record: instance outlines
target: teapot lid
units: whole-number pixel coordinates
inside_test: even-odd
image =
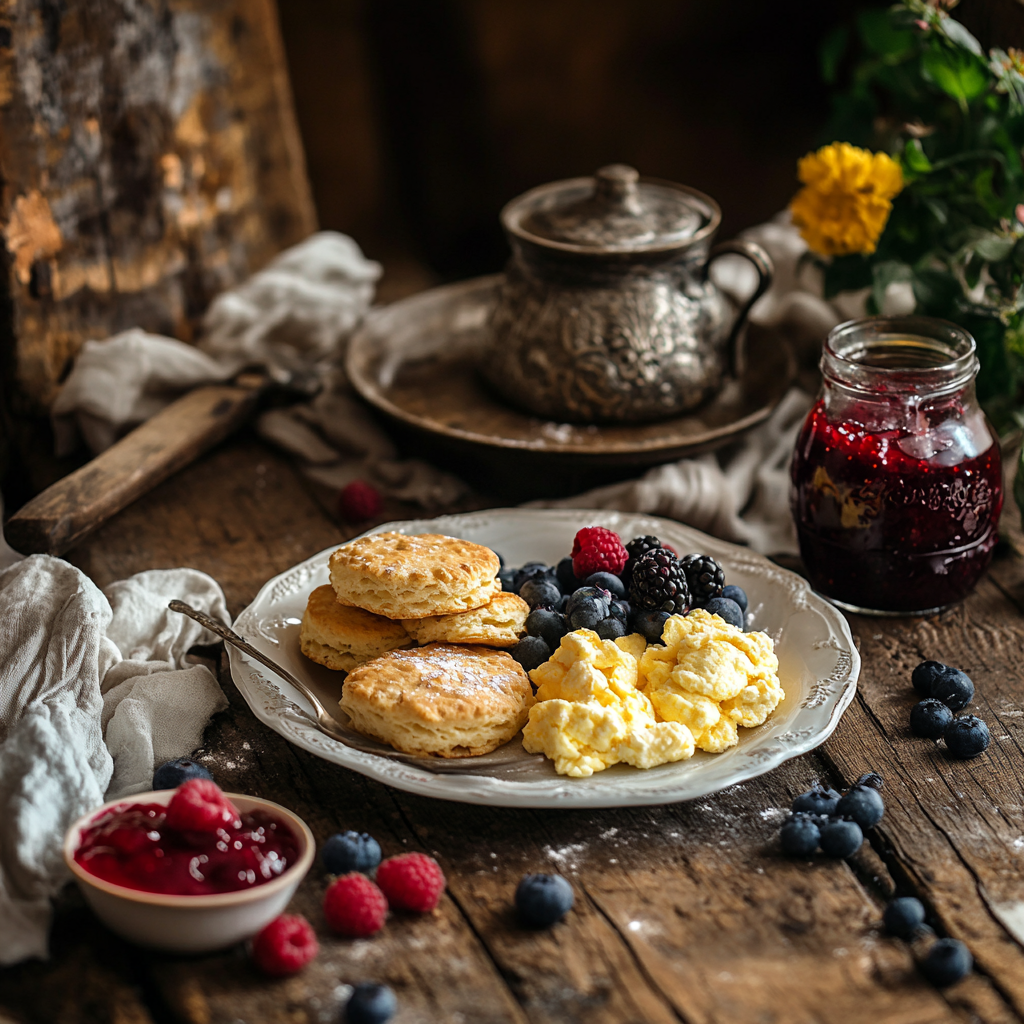
[[[507,231],[543,246],[577,252],[610,253],[642,252],[681,248],[714,232],[720,220],[720,211],[716,203],[707,196],[685,186],[649,179],[642,180],[634,168],[620,163],[599,168],[593,177],[571,179],[540,186],[511,201],[502,211],[501,220]]]

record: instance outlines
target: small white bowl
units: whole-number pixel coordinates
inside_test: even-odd
[[[169,895],[142,891],[111,883],[90,874],[77,863],[74,856],[84,831],[109,809],[139,803],[168,804],[175,790],[140,793],[113,801],[84,815],[69,828],[63,845],[64,859],[77,880],[85,898],[98,917],[117,934],[137,944],[175,953],[202,953],[224,948],[255,934],[283,911],[311,865],[315,852],[315,839],[306,824],[290,810],[265,799],[230,793],[225,794],[241,813],[259,809],[271,813],[288,825],[299,840],[299,858],[277,878],[245,890],[209,895]]]

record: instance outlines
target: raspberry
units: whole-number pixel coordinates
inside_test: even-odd
[[[599,572],[607,572],[617,575],[621,573],[628,559],[629,555],[617,534],[610,530],[600,527],[589,527],[579,530],[575,537],[571,554],[574,573],[579,580],[584,580],[593,574]]]
[[[338,506],[339,514],[345,519],[352,522],[359,522],[374,518],[379,514],[382,508],[382,499],[380,494],[374,486],[363,480],[359,479],[349,483],[339,491]]]
[[[251,956],[257,967],[267,975],[278,977],[296,973],[316,957],[319,947],[314,931],[306,919],[299,915],[283,915],[274,919],[258,933],[252,941]]]
[[[171,829],[205,832],[215,832],[219,829],[227,827],[240,828],[241,821],[237,810],[213,781],[197,778],[188,781],[179,786],[167,807],[165,823]]]
[[[427,855],[419,853],[408,853],[389,858],[381,863],[377,873],[377,881],[392,908],[422,912],[432,911],[438,904],[447,882],[437,861]]]
[[[336,879],[325,892],[323,908],[328,925],[337,933],[352,937],[367,937],[374,934],[383,927],[389,906],[383,892],[375,883],[361,873],[351,872]]]

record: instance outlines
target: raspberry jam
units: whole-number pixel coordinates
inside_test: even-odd
[[[179,895],[205,895],[243,890],[273,880],[299,859],[299,841],[288,825],[261,809],[241,814],[241,828],[225,827],[212,832],[180,831],[165,826],[166,806],[140,803],[110,809],[84,830],[74,859],[87,872],[108,882],[141,891]]]
[[[814,589],[850,610],[895,614],[927,613],[957,602],[971,591],[991,561],[1002,502],[1000,450],[975,400],[973,382],[977,369],[973,338],[954,325],[924,318],[872,318],[841,325],[828,337],[822,360],[823,392],[804,423],[792,462],[792,505],[804,566]]]

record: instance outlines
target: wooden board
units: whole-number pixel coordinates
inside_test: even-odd
[[[296,809],[320,840],[348,827],[376,835],[386,855],[416,848],[438,857],[449,879],[448,893],[434,916],[392,915],[380,936],[359,942],[332,937],[319,910],[327,876],[315,865],[292,905],[312,921],[323,945],[318,961],[292,980],[270,981],[257,976],[241,948],[210,957],[180,959],[135,950],[108,934],[85,913],[72,887],[62,896],[53,961],[0,971],[0,1010],[19,1022],[113,1020],[202,1024],[334,1020],[351,983],[375,979],[393,985],[402,1006],[395,1022],[504,1022],[544,1024],[836,1022],[1024,1022],[1022,948],[997,915],[1022,890],[1019,846],[1024,839],[1019,744],[1024,694],[1019,665],[1024,626],[1008,592],[1024,594],[1024,559],[1008,549],[987,582],[960,608],[930,620],[852,620],[864,657],[861,694],[823,750],[707,800],[669,807],[559,813],[490,809],[439,802],[400,793],[299,751],[255,720],[219,662],[230,709],[215,718],[198,755],[224,786],[268,797]],[[285,460],[243,435],[161,485],[68,556],[102,584],[142,569],[187,564],[208,571],[223,583],[233,614],[249,602],[265,579],[346,535],[317,508]],[[846,785],[869,767],[886,775],[887,817],[851,863],[790,861],[777,849],[777,830],[791,799],[817,778]],[[950,763],[930,744],[907,735],[908,669],[925,656],[947,658],[972,671],[979,688],[977,708],[993,727],[993,751],[973,762]],[[921,951],[882,933],[880,911],[894,891],[921,895],[933,926],[968,941],[981,969],[957,986],[940,993],[924,983],[913,966]],[[510,898],[523,872],[558,869],[572,881],[578,903],[564,924],[548,932],[526,932],[515,924]],[[90,993],[90,1012],[57,1003],[57,986]]]
[[[48,0],[0,0],[0,167],[4,185],[0,205],[0,355],[15,414],[44,410],[82,343],[133,326],[189,340],[211,297],[259,268],[277,252],[314,231],[316,221],[292,107],[274,0],[79,0],[70,4]]]

